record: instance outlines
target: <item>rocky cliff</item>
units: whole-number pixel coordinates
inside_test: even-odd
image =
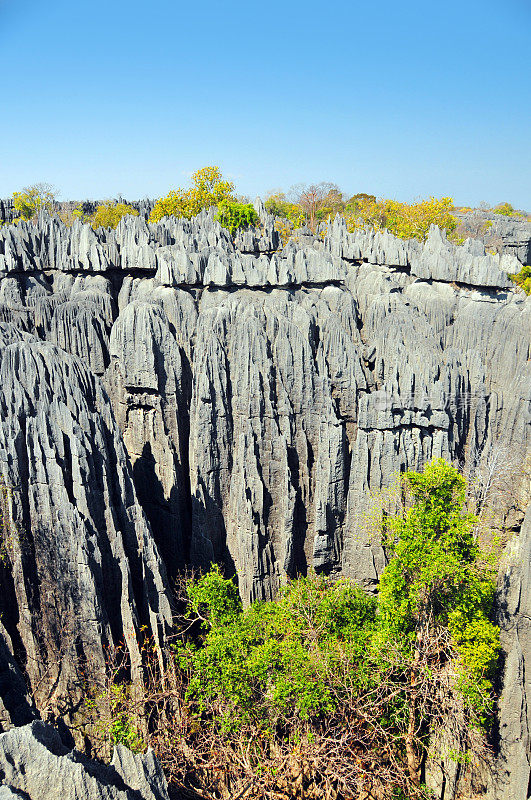
[[[531,220],[517,216],[508,216],[480,210],[475,210],[464,213],[457,213],[457,217],[460,222],[460,230],[465,235],[471,235],[478,236],[489,247],[494,247],[508,254],[513,255],[523,264],[531,264]]]
[[[234,242],[208,212],[190,221],[171,218],[151,226],[141,217],[124,217],[116,230],[94,230],[77,222],[69,229],[54,217],[0,229],[0,463],[3,505],[0,611],[2,615],[0,689],[6,723],[25,724],[34,713],[31,699],[6,691],[2,673],[21,681],[23,670],[40,708],[73,698],[85,665],[102,671],[107,645],[125,640],[133,665],[140,667],[137,630],[144,624],[156,638],[163,638],[171,617],[168,587],[179,568],[189,562],[204,566],[217,559],[237,575],[243,599],[271,598],[286,577],[308,569],[351,576],[374,591],[386,557],[368,522],[372,493],[393,483],[396,473],[443,455],[470,473],[496,446],[509,450],[521,468],[531,456],[531,299],[514,289],[506,274],[520,269],[514,256],[490,256],[476,240],[456,248],[434,227],[424,245],[369,231],[348,232],[338,217],[323,239],[304,230],[282,250],[273,223],[260,203],[261,227],[238,234]],[[523,683],[512,671],[514,687]]]
[[[21,728],[16,728],[0,735],[0,800],[11,800],[23,798],[27,800],[126,800],[168,800],[167,786],[161,768],[150,750],[144,755],[135,756],[123,746],[116,746],[110,766],[89,761],[80,753],[65,747],[56,731],[39,720]]]

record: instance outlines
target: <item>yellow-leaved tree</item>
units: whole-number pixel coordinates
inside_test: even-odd
[[[179,188],[171,191],[167,196],[157,201],[149,217],[149,222],[158,222],[165,216],[174,216],[190,218],[196,215],[204,209],[219,205],[224,200],[233,202],[237,199],[233,196],[234,184],[224,179],[218,166],[209,166],[198,170],[191,176],[192,187],[188,189]]]
[[[372,196],[359,194],[347,202],[345,213],[349,230],[367,226],[380,230],[386,229],[397,237],[406,239],[413,238],[423,241],[426,237],[431,224],[435,224],[446,232],[450,239],[456,239],[455,232],[457,225],[457,220],[452,212],[454,207],[452,198],[448,197],[438,198],[433,197],[411,204],[387,199],[377,200]]]
[[[13,192],[14,207],[19,213],[19,217],[14,220],[16,222],[23,220],[28,220],[35,216],[41,210],[46,210],[51,214],[54,210],[56,197],[58,193],[51,184],[43,183],[38,183],[25,187],[19,192]]]
[[[93,215],[87,218],[87,222],[95,229],[100,227],[111,228],[116,228],[123,216],[128,215],[138,216],[139,212],[130,205],[123,203],[116,203],[111,200],[99,205]]]

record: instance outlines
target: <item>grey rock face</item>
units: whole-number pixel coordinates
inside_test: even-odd
[[[6,730],[13,725],[23,725],[36,718],[37,712],[29,695],[27,687],[19,666],[13,654],[13,647],[10,637],[1,622],[0,624],[0,731]]]
[[[502,257],[486,253],[483,245],[479,240],[469,239],[461,246],[456,246],[449,242],[443,232],[435,226],[431,226],[426,243],[422,245],[412,240],[405,241],[396,238],[387,232],[360,229],[348,234],[344,219],[338,216],[331,227],[324,244],[331,252],[351,261],[361,260],[376,265],[399,268],[421,279],[432,280],[485,288],[511,288],[513,284],[507,277],[507,273],[519,272],[521,266],[514,256],[505,253]]]
[[[167,786],[159,764],[151,751],[144,755],[134,755],[120,745],[116,747],[111,764],[107,765],[90,761],[74,750],[69,750],[63,745],[56,730],[38,720],[21,728],[16,728],[0,735],[0,779],[3,784],[0,788],[0,799],[23,798],[27,800],[64,800],[72,798],[79,800],[168,800]]]
[[[14,208],[14,201],[11,199],[0,200],[0,220],[6,224],[11,223],[15,219],[17,215]]]
[[[123,642],[129,654],[135,679],[140,679],[139,627],[144,624],[158,642],[171,621],[164,571],[146,519],[138,503],[126,451],[103,386],[79,358],[7,326],[0,327],[3,343],[0,353],[0,471],[4,502],[2,585],[0,613],[15,653],[22,664],[39,707],[66,708],[67,700],[74,705],[82,689],[82,678],[87,664],[94,679],[104,676],[107,647]]]
[[[483,245],[477,240],[469,239],[461,246],[455,247],[450,244],[440,229],[432,225],[426,242],[418,256],[412,258],[412,273],[420,278],[451,282],[480,287],[510,288],[512,284],[507,276],[507,272],[518,272],[520,266],[515,256],[505,255],[501,257],[486,254]]]
[[[508,217],[498,214],[475,211],[458,215],[464,227],[472,231],[482,239],[487,245],[501,247],[503,252],[515,256],[523,264],[531,264],[531,221],[517,217]]]
[[[519,536],[510,543],[500,575],[498,604],[504,659],[504,669],[502,679],[503,689],[499,703],[500,751],[497,762],[497,784],[492,796],[499,800],[527,800],[531,778],[531,756],[530,743],[531,719],[531,510],[530,506]]]

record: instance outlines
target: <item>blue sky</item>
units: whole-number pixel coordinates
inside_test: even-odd
[[[218,164],[240,192],[252,196],[303,182],[334,181],[347,193],[362,191],[409,201],[430,195],[451,195],[459,204],[510,202],[531,212],[531,0],[480,0],[344,2],[211,2],[93,0],[89,5],[63,0],[0,0],[0,50],[2,54],[0,198],[34,181],[54,183],[63,199],[107,198],[121,194],[130,199],[166,194],[169,188],[186,185],[191,172],[204,165]]]

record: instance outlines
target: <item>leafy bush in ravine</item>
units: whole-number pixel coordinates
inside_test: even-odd
[[[242,606],[235,584],[214,567],[205,576],[185,581],[180,636],[175,644],[173,664],[161,676],[157,658],[148,645],[143,649],[148,679],[142,691],[106,695],[120,699],[115,711],[119,728],[108,727],[111,736],[134,736],[143,729],[145,742],[154,748],[173,783],[197,787],[211,797],[276,795],[289,797],[348,798],[362,790],[370,797],[425,797],[420,775],[429,747],[444,733],[445,750],[439,756],[458,760],[464,770],[488,755],[485,733],[492,721],[494,673],[499,649],[499,631],[490,618],[495,588],[493,570],[476,541],[477,519],[465,509],[465,480],[441,458],[427,465],[423,473],[409,472],[402,477],[400,496],[405,500],[394,512],[380,515],[378,524],[390,560],[381,577],[378,597],[368,595],[348,580],[312,575],[287,582],[276,600]]]
[[[375,601],[345,579],[332,584],[323,578],[301,578],[287,585],[275,602],[253,604],[245,611],[230,602],[233,584],[222,577],[215,566],[212,572],[188,586],[193,608],[197,606],[198,593],[202,595],[206,610],[205,635],[199,646],[191,642],[178,649],[179,664],[189,675],[186,696],[201,713],[207,712],[205,723],[222,732],[237,732],[250,725],[271,737],[281,726],[326,716],[335,710],[338,701],[337,693],[345,690],[343,668],[347,661],[354,663],[362,658],[374,621]],[[350,673],[348,680],[350,690],[367,682],[367,677],[361,669]]]

